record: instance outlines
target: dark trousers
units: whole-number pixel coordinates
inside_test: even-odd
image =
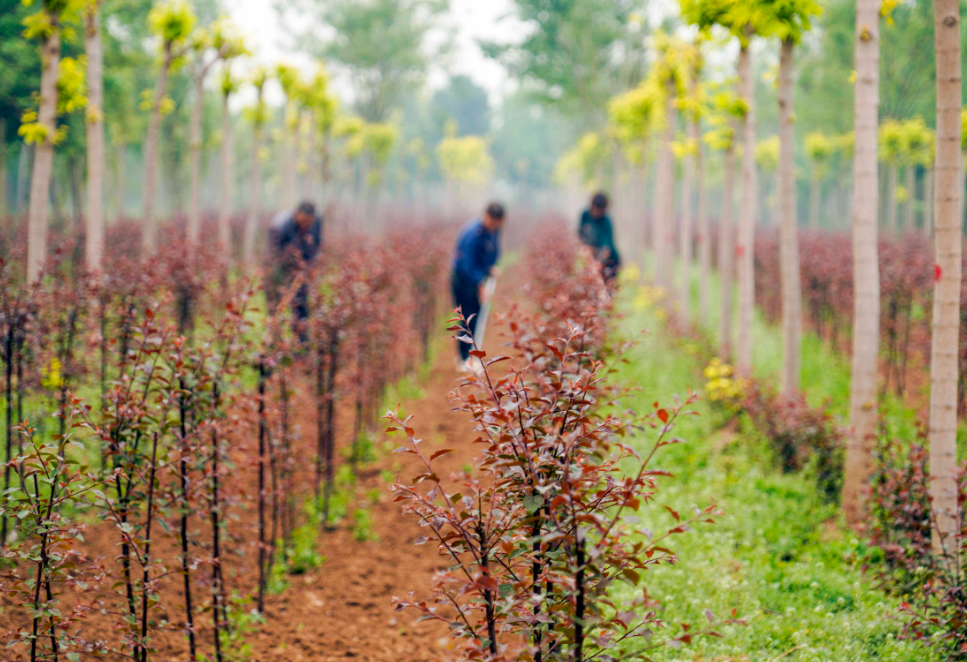
[[[477,286],[467,281],[454,272],[451,282],[455,307],[460,308],[465,318],[471,318],[465,326],[469,336],[473,337],[481,307]],[[459,354],[462,360],[467,360],[473,345],[457,340]]]

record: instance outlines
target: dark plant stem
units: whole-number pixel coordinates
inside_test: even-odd
[[[4,473],[4,495],[10,486],[12,451],[12,444],[13,426],[12,422],[13,410],[12,394],[13,360],[13,343],[14,325],[11,319],[7,332],[5,342],[5,404],[6,408],[5,417],[6,443],[6,465]],[[3,515],[0,527],[0,547],[6,545],[8,526],[7,514]]]
[[[325,400],[325,449],[326,455],[325,462],[326,486],[325,490],[324,523],[328,523],[330,503],[334,487],[335,443],[335,411],[334,407],[335,387],[338,361],[338,341],[336,328],[330,329],[327,378]]]
[[[147,662],[148,649],[147,642],[150,584],[151,539],[152,525],[154,517],[154,505],[155,483],[157,472],[157,451],[160,433],[155,433],[153,437],[149,474],[147,503],[145,515],[145,542],[142,562],[143,566],[142,580],[141,621],[141,635],[140,640],[141,662]]]
[[[575,585],[576,591],[575,626],[574,662],[583,662],[584,630],[585,598],[585,542],[580,536],[580,532],[576,531],[578,538],[576,549],[576,568]]]
[[[189,451],[187,437],[187,427],[185,401],[183,394],[179,399],[179,407],[181,442],[181,449],[179,467],[179,475],[181,491],[180,535],[181,549],[181,568],[183,577],[186,619],[186,628],[188,637],[190,660],[194,662],[197,658],[193,617],[189,556],[188,523],[190,508],[188,489],[189,484],[188,467],[188,457]],[[182,379],[180,383],[183,392],[186,387]]]
[[[289,399],[286,376],[284,368],[280,373],[281,431],[283,453],[284,457],[283,466],[283,484],[287,487],[286,494],[285,515],[283,519],[283,548],[288,550],[291,540],[291,532],[294,527],[295,515],[295,507],[294,490],[291,484],[291,452],[289,430]]]
[[[266,579],[265,573],[266,567],[265,512],[265,452],[266,430],[265,403],[265,391],[266,373],[264,360],[260,359],[258,363],[258,516],[259,541],[258,556],[258,587],[257,608],[259,613],[264,613],[264,598]]]
[[[107,374],[107,341],[106,337],[107,329],[107,306],[103,295],[100,299],[100,342],[99,346],[100,356],[100,407],[103,414],[104,409]]]
[[[324,360],[325,356],[320,332],[317,341],[316,384],[317,446],[315,469],[315,494],[317,505],[320,501],[323,477],[323,463],[326,452],[325,445],[326,438],[325,425],[325,371]],[[324,527],[328,519],[328,502],[324,507],[324,514],[322,523]]]
[[[219,446],[217,430],[213,428],[211,437],[212,443],[212,470],[210,514],[212,533],[212,554],[213,558],[212,575],[214,642],[216,657],[216,662],[223,662],[220,639],[223,625],[225,607],[221,600],[222,580],[220,552],[219,479]],[[216,383],[215,390],[215,399],[218,400],[218,388]]]
[[[484,589],[485,613],[485,618],[487,622],[487,627],[489,643],[488,647],[491,655],[496,656],[498,651],[496,636],[496,621],[494,603],[494,596],[492,590]],[[485,534],[482,525],[479,525],[477,531],[481,554],[480,567],[485,577],[489,575],[489,555],[487,550]]]
[[[541,589],[540,577],[544,559],[541,553],[541,542],[539,538],[541,533],[543,519],[542,515],[543,509],[539,509],[535,513],[531,532],[531,536],[534,540],[532,548],[534,559],[532,563],[532,580],[533,586],[532,591],[535,597],[535,614],[539,614],[541,607],[540,601]],[[543,633],[541,625],[538,621],[534,627],[532,633],[532,639],[535,649],[534,662],[542,662],[543,653],[542,646]]]

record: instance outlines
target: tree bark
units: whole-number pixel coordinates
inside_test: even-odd
[[[297,112],[293,118],[290,108],[293,101],[287,98],[283,107],[283,147],[282,154],[284,161],[282,170],[284,178],[283,190],[285,198],[283,202],[283,207],[296,206],[298,193],[296,177],[297,173],[296,165],[297,157],[297,143],[299,122]]]
[[[745,46],[740,49],[738,64],[741,97],[747,106],[743,121],[742,185],[740,215],[736,245],[736,252],[739,287],[738,292],[738,325],[736,366],[739,373],[745,376],[751,375],[752,363],[752,330],[754,307],[754,241],[756,213],[755,114],[754,84],[749,46]],[[747,28],[747,37],[751,40],[751,30]]]
[[[71,208],[74,218],[74,229],[79,229],[83,217],[82,182],[82,176],[80,160],[76,154],[71,154],[68,158],[68,175],[70,186],[71,204]]]
[[[29,199],[27,195],[28,183],[28,172],[32,171],[35,148],[34,144],[21,144],[19,152],[15,199],[15,210],[17,214],[22,213],[25,205],[29,203]]]
[[[794,42],[788,38],[781,43],[778,83],[780,148],[778,170],[778,201],[781,231],[782,307],[784,354],[781,391],[788,396],[798,392],[800,379],[800,360],[802,329],[802,301],[795,191],[794,158],[794,103],[793,90]]]
[[[908,194],[904,209],[903,229],[904,233],[915,227],[915,205],[916,197],[915,193],[916,177],[915,179],[916,167],[912,164],[908,164],[905,169],[905,187]]]
[[[231,214],[232,146],[231,118],[229,107],[229,94],[224,92],[222,102],[222,132],[221,159],[222,163],[220,185],[220,198],[218,228],[219,226],[219,239],[223,255],[226,261],[230,260],[232,247],[231,236]]]
[[[153,103],[145,145],[144,160],[145,175],[144,198],[144,208],[142,242],[143,250],[149,255],[157,249],[157,237],[156,220],[154,216],[155,189],[157,176],[158,160],[158,143],[161,124],[162,103],[165,97],[168,74],[172,60],[171,45],[166,43],[164,57],[153,97]]]
[[[877,202],[879,73],[879,0],[857,0],[855,120],[853,242],[854,296],[854,322],[850,413],[851,433],[848,441],[842,500],[847,522],[854,526],[864,521],[867,511],[865,487],[872,468],[872,450],[877,424],[877,366],[879,339],[880,286],[879,282]],[[886,208],[896,207],[891,199]]]
[[[6,120],[0,118],[0,227],[7,221],[8,213],[8,207],[7,203],[8,193],[7,181],[8,177],[7,160],[7,142],[6,137],[7,129]]]
[[[890,233],[896,234],[898,230],[898,203],[896,199],[896,192],[898,181],[898,167],[894,164],[890,164],[888,169],[887,186],[885,207],[886,217],[886,226]]]
[[[189,210],[187,222],[187,239],[190,245],[198,244],[201,232],[201,218],[200,199],[201,177],[202,123],[204,96],[204,79],[209,66],[202,62],[195,73],[194,82],[195,102],[192,108],[189,131],[190,151],[190,191]]]
[[[59,14],[48,11],[50,32],[41,45],[42,70],[38,122],[47,129],[47,137],[35,145],[28,214],[27,278],[29,282],[36,282],[41,275],[46,255],[47,221],[54,152],[53,140],[56,129],[56,115],[58,96],[57,82],[59,73],[60,45]]]
[[[935,39],[937,71],[936,232],[935,250],[936,258],[932,332],[930,422],[930,492],[937,523],[933,530],[933,549],[939,554],[949,554],[956,563],[961,543],[955,536],[960,532],[958,507],[957,464],[958,344],[960,311],[962,231],[961,224],[963,186],[961,142],[962,81],[959,7],[956,0],[935,0]]]
[[[117,152],[116,159],[116,185],[117,207],[117,221],[120,222],[124,220],[125,208],[125,191],[126,185],[125,181],[126,157],[126,145],[120,143],[116,148]]]
[[[720,329],[719,352],[721,360],[731,362],[732,348],[731,338],[732,332],[732,291],[734,275],[734,265],[735,247],[732,224],[734,183],[735,155],[734,144],[730,144],[725,153],[723,195],[723,206],[719,231],[718,262],[720,281]]]
[[[259,222],[260,190],[260,171],[259,154],[262,140],[261,136],[262,130],[260,126],[256,126],[254,130],[253,149],[253,158],[249,217],[246,226],[243,251],[243,256],[245,264],[252,264],[255,252],[255,245]]]
[[[666,87],[665,110],[665,126],[658,158],[655,186],[655,204],[654,223],[652,233],[652,249],[655,269],[654,282],[659,286],[666,289],[669,285],[667,255],[674,255],[674,245],[669,246],[668,239],[672,225],[673,203],[673,165],[672,143],[674,139],[674,83],[670,78]],[[672,253],[668,252],[668,247],[672,247]]]
[[[679,295],[681,316],[684,323],[689,322],[690,312],[690,271],[692,260],[692,198],[694,183],[694,162],[692,154],[686,153],[683,159],[683,170],[681,200],[681,220],[679,240],[681,271],[680,291]],[[698,133],[697,123],[694,119],[689,122],[689,139],[693,141]]]
[[[103,57],[100,26],[100,9],[98,0],[91,3],[86,14],[86,42],[88,106],[86,116],[87,164],[87,201],[86,220],[85,261],[88,272],[97,273],[101,272],[104,249],[104,212],[103,205],[104,183],[104,166],[103,81]]]
[[[697,122],[693,124],[696,143],[695,166],[697,198],[697,246],[699,254],[700,272],[700,313],[699,318],[704,321],[708,318],[709,310],[709,278],[711,266],[711,246],[709,226],[707,196],[704,174],[704,162],[701,143],[700,129]]]

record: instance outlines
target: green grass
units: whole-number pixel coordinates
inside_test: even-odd
[[[919,661],[937,659],[918,645],[897,640],[899,625],[891,618],[900,602],[885,595],[859,569],[857,560],[866,554],[863,543],[839,525],[836,507],[821,501],[807,475],[784,475],[776,471],[767,445],[758,432],[741,423],[737,434],[721,429],[728,416],[703,401],[695,407],[701,416],[683,418],[674,432],[688,443],[663,448],[655,465],[671,471],[677,478],[665,479],[656,504],[666,504],[684,514],[713,500],[726,510],[717,523],[673,538],[670,546],[678,555],[679,563],[647,572],[643,580],[650,594],[662,600],[669,635],[680,632],[679,622],[704,623],[703,609],[708,608],[721,617],[735,609],[750,625],[722,628],[723,639],[702,639],[683,649],[660,648],[654,656],[658,660],[721,660],[854,662],[860,660]],[[702,389],[701,364],[668,335],[652,310],[630,312],[622,324],[627,335],[651,329],[630,352],[618,376],[625,383],[641,386],[632,405],[643,411],[656,401],[669,404],[673,395]],[[670,516],[657,505],[641,513],[644,525],[658,532],[673,525]],[[756,357],[765,372],[776,358],[774,348],[757,340]],[[650,447],[651,438],[634,439],[639,450]],[[829,378],[830,388],[842,388],[841,377]]]
[[[848,425],[850,400],[851,368],[849,357],[833,349],[813,332],[804,329],[801,356],[801,388],[809,404],[815,408],[827,402],[830,411],[842,425]],[[753,377],[777,386],[780,380],[783,357],[783,341],[781,329],[764,318],[760,310],[756,307],[753,323]],[[884,425],[889,435],[909,439],[915,438],[917,413],[891,392],[885,395],[882,406]],[[698,321],[700,331],[714,349],[719,346],[720,282],[717,272],[711,271],[709,282],[709,311],[706,317]],[[690,272],[690,309],[695,320],[699,310],[699,269],[693,266]],[[737,289],[733,288],[732,300],[733,342],[737,336]],[[676,277],[681,271],[678,263]]]

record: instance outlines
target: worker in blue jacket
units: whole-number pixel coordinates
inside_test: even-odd
[[[464,316],[468,319],[467,330],[470,336],[474,335],[477,320],[485,294],[485,284],[488,277],[494,274],[494,269],[500,253],[500,231],[504,223],[505,209],[500,203],[492,202],[486,208],[482,216],[475,217],[465,224],[459,234],[453,259],[451,283],[455,306],[461,309]],[[464,367],[470,367],[469,353],[473,346],[458,340],[459,354]]]

